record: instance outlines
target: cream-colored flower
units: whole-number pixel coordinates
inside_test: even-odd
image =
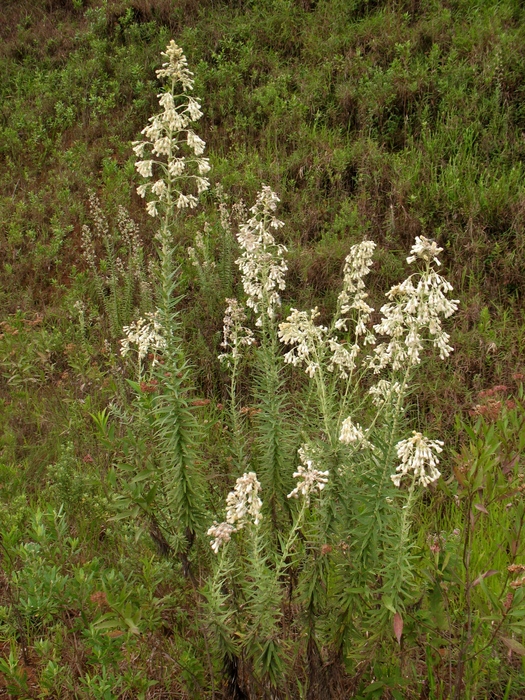
[[[413,262],[418,258],[422,259],[429,263],[434,263],[439,266],[441,264],[437,256],[443,249],[437,245],[435,241],[430,240],[423,236],[417,236],[415,240],[416,241],[410,252],[411,253],[407,260],[409,264]]]
[[[191,97],[189,97],[188,100],[187,112],[188,112],[192,121],[197,121],[203,116],[203,112],[201,110],[201,106],[198,101]]]
[[[339,439],[343,444],[353,445],[359,449],[369,448],[373,449],[372,443],[367,439],[366,435],[367,431],[362,428],[358,422],[354,424],[351,417],[347,417],[342,424]]]
[[[145,140],[133,142],[133,149],[137,157],[136,167],[140,175],[145,178],[157,177],[154,183],[143,183],[136,189],[139,195],[144,198],[150,190],[157,200],[147,205],[149,215],[156,216],[174,206],[179,209],[194,208],[197,204],[197,196],[207,190],[210,184],[207,178],[201,177],[210,170],[208,158],[201,158],[206,144],[190,126],[203,115],[199,103],[193,96],[180,96],[180,85],[184,94],[193,89],[192,73],[187,69],[187,61],[181,49],[172,41],[164,54],[169,59],[157,73],[158,77],[169,79],[167,89],[159,95],[159,104],[163,111],[151,117],[148,124],[142,131]]]
[[[193,90],[193,73],[187,67],[187,61],[181,48],[172,40],[165,51],[161,54],[168,59],[163,65],[162,69],[157,70],[156,74],[158,78],[169,78],[175,83],[180,82],[184,91]]]
[[[157,313],[148,313],[145,318],[140,318],[135,322],[123,328],[125,338],[121,340],[121,355],[124,357],[129,353],[131,345],[136,345],[138,353],[139,361],[145,358],[149,351],[161,351],[166,348],[166,342],[162,326]]]
[[[221,523],[214,522],[213,526],[208,529],[207,534],[214,538],[211,543],[212,550],[217,554],[220,547],[230,541],[232,534],[240,530],[251,520],[257,527],[262,520],[262,502],[258,495],[261,487],[255,472],[250,472],[237,479],[235,487],[227,496],[227,506],[226,521]]]
[[[288,268],[283,256],[287,251],[286,247],[276,243],[269,229],[277,229],[285,225],[273,215],[279,200],[277,196],[268,186],[263,186],[251,211],[253,215],[247,222],[241,225],[237,237],[242,253],[236,262],[241,272],[243,286],[247,296],[246,305],[258,314],[256,325],[261,326],[263,314],[271,319],[274,315],[276,307],[280,305],[280,297],[277,290],[285,290],[284,276]]]
[[[211,168],[209,164],[209,159],[205,158],[201,158],[196,160],[197,165],[198,169],[200,175],[203,175],[209,172]]]
[[[300,447],[298,451],[302,464],[293,475],[298,481],[296,488],[288,494],[287,498],[298,498],[303,495],[309,504],[311,494],[316,490],[321,492],[325,487],[328,482],[329,471],[322,471],[316,468],[318,455],[316,450],[312,446],[304,444]]]
[[[210,183],[208,179],[207,178],[197,177],[197,175],[194,179],[197,186],[197,190],[198,194],[199,194],[209,189]]]
[[[345,260],[343,285],[343,289],[339,295],[338,299],[340,306],[340,313],[344,315],[348,313],[350,309],[355,308],[370,313],[374,310],[364,304],[363,301],[368,295],[363,291],[365,287],[364,281],[364,277],[368,275],[371,269],[373,263],[372,258],[376,245],[373,241],[363,241],[362,243],[352,246]]]
[[[396,447],[397,454],[402,463],[396,469],[397,473],[391,476],[393,482],[398,488],[403,477],[413,473],[415,478],[419,479],[419,483],[424,487],[437,480],[441,474],[437,468],[439,461],[435,453],[439,454],[442,450],[443,442],[439,440],[430,440],[418,432],[413,431],[413,437],[399,442]]]
[[[196,156],[201,155],[204,151],[205,146],[205,142],[199,137],[191,130],[187,130],[187,143],[189,147],[193,149]]]
[[[331,352],[331,356],[329,359],[328,370],[331,372],[338,368],[340,376],[346,379],[354,369],[356,365],[356,359],[360,349],[359,345],[356,343],[350,346],[344,345],[333,338],[328,338],[328,344]]]
[[[308,312],[291,309],[291,313],[284,322],[279,325],[279,339],[285,344],[295,346],[284,355],[284,361],[295,366],[305,364],[307,373],[311,378],[319,368],[319,349],[325,341],[328,328],[316,325],[314,321],[319,315],[317,307]]]
[[[151,187],[151,192],[161,199],[166,195],[167,191],[166,183],[162,180],[157,180]]]
[[[444,359],[454,350],[449,344],[449,335],[442,330],[441,317],[448,318],[458,309],[459,300],[449,300],[446,295],[453,289],[449,282],[432,268],[431,264],[440,264],[436,256],[441,249],[433,242],[423,237],[418,237],[412,249],[413,255],[407,258],[412,262],[419,257],[427,262],[427,269],[419,275],[413,274],[402,283],[391,288],[387,295],[390,301],[381,308],[382,320],[373,327],[377,334],[390,336],[391,340],[376,347],[373,356],[369,358],[369,365],[377,373],[389,364],[396,370],[408,365],[418,365],[421,360],[421,352],[427,339],[439,350],[440,358]]]
[[[214,525],[207,530],[207,535],[214,538],[211,543],[211,547],[215,554],[217,554],[221,546],[229,542],[233,533],[236,532],[236,528],[229,523],[225,522],[220,523],[214,522]]]
[[[171,176],[176,178],[180,176],[184,171],[186,167],[186,163],[184,158],[174,158],[169,161],[168,167],[168,171]]]
[[[198,201],[196,197],[192,195],[185,195],[180,193],[176,203],[176,207],[180,209],[187,208],[196,208]]]
[[[258,525],[262,519],[262,502],[258,494],[261,490],[261,486],[258,480],[255,472],[249,472],[238,478],[234,490],[229,493],[227,499],[227,504],[226,521],[230,524],[235,526],[237,531],[242,529],[247,522],[249,517],[253,521],[254,525]]]
[[[399,395],[401,388],[400,382],[390,382],[381,378],[376,385],[371,386],[368,393],[372,396],[372,402],[379,407],[383,405],[391,399],[395,395]]]
[[[149,215],[154,217],[159,215],[158,214],[157,206],[157,201],[149,201],[146,205],[146,210]]]
[[[214,538],[210,544],[214,552],[218,553],[220,546],[230,541],[232,534],[239,531],[251,520],[256,527],[260,524],[262,517],[262,502],[258,494],[262,488],[255,472],[249,472],[238,478],[235,487],[227,496],[227,504],[226,521],[219,524],[215,523],[206,533]]]
[[[152,177],[152,170],[153,160],[147,160],[145,161],[138,161],[135,165],[140,175],[144,177]],[[146,144],[141,144],[142,147]]]
[[[228,364],[241,358],[241,348],[252,345],[255,341],[253,332],[248,328],[243,325],[246,321],[246,315],[244,309],[236,299],[225,299],[228,304],[224,317],[223,340],[221,346],[230,351],[219,355],[218,359]]]

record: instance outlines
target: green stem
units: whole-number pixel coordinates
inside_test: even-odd
[[[237,378],[239,361],[238,358],[234,358],[230,384],[230,417],[232,433],[232,449],[238,468],[243,468],[244,451],[242,441],[242,435],[237,406]]]
[[[364,553],[373,533],[380,524],[379,515],[383,500],[382,496],[385,484],[390,477],[391,461],[394,448],[397,438],[397,433],[399,421],[403,405],[404,395],[410,372],[410,367],[407,367],[397,399],[392,416],[392,422],[390,428],[390,435],[386,452],[384,455],[382,472],[375,497],[375,504],[369,528],[364,534],[359,554],[360,558]]]
[[[394,575],[393,578],[394,586],[393,597],[394,602],[401,590],[403,582],[407,579],[406,573],[406,567],[404,563],[408,549],[409,537],[411,526],[411,516],[416,494],[416,476],[414,473],[409,489],[405,505],[403,507],[398,543],[396,548],[397,554],[393,570]]]
[[[286,567],[286,560],[288,557],[291,549],[297,538],[300,527],[309,504],[309,502],[306,497],[303,497],[303,502],[300,510],[282,552],[280,560],[276,568],[275,573],[276,579],[279,578]]]

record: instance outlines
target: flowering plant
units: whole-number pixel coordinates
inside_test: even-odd
[[[223,341],[220,346],[231,352],[222,353],[218,357],[219,360],[223,360],[227,363],[235,363],[240,359],[242,347],[252,345],[255,341],[254,335],[252,330],[242,325],[247,319],[246,315],[243,308],[236,299],[226,299],[228,305],[225,313],[224,320]]]
[[[257,197],[256,203],[250,210],[253,216],[240,226],[237,237],[242,253],[237,262],[242,275],[242,283],[247,296],[245,304],[257,314],[256,326],[262,326],[264,316],[272,321],[276,308],[280,303],[279,290],[284,290],[285,286],[284,277],[287,267],[284,257],[286,246],[276,243],[270,229],[277,230],[285,224],[274,216],[279,199],[276,194],[267,186],[263,186]]]
[[[148,313],[145,318],[141,318],[128,326],[124,326],[123,331],[125,336],[121,341],[121,356],[124,357],[129,353],[132,345],[137,345],[138,363],[138,376],[140,380],[142,372],[142,362],[150,351],[154,353],[162,351],[166,348],[166,340],[164,336],[162,326],[158,317],[158,313]],[[154,356],[153,364],[157,361]]]
[[[402,284],[396,285],[386,294],[391,302],[381,307],[382,321],[374,326],[376,333],[391,337],[390,342],[380,344],[374,348],[374,355],[369,358],[371,368],[378,373],[390,364],[395,371],[407,365],[412,366],[420,363],[424,340],[424,331],[427,330],[433,346],[439,348],[440,359],[445,359],[453,349],[449,344],[449,336],[442,328],[440,317],[448,318],[457,310],[459,301],[447,299],[446,295],[452,290],[452,285],[443,277],[436,272],[432,265],[441,265],[436,255],[443,250],[435,243],[422,236],[417,238],[407,262],[413,263],[421,259],[426,263],[425,269],[418,279],[415,273],[409,276]]]
[[[155,312],[125,327],[121,354],[126,357],[132,344],[138,346],[139,380],[141,376],[142,362],[149,350],[162,352],[162,365],[152,364],[156,390],[154,397],[141,390],[135,398],[137,429],[153,428],[153,437],[148,437],[148,462],[127,486],[127,495],[121,499],[121,507],[135,514],[142,513],[150,522],[150,528],[162,542],[163,548],[178,553],[185,575],[190,575],[189,552],[195,539],[202,513],[202,499],[205,489],[195,464],[195,445],[198,439],[199,428],[188,401],[189,370],[182,341],[178,333],[179,326],[176,291],[179,279],[174,264],[173,226],[175,217],[197,205],[199,195],[209,188],[209,181],[205,176],[210,169],[208,158],[203,156],[205,143],[195,132],[193,125],[202,115],[199,102],[190,94],[193,89],[193,77],[181,48],[171,41],[163,54],[166,60],[156,76],[165,83],[165,88],[158,96],[162,111],[150,118],[148,125],[141,131],[144,138],[133,143],[137,171],[146,181],[136,189],[142,198],[148,197],[147,212],[160,220],[156,236],[159,261],[156,295],[157,307]]]
[[[299,480],[296,487],[288,494],[288,498],[298,498],[301,494],[305,499],[309,504],[311,493],[317,489],[320,493],[324,488],[328,481],[329,471],[322,471],[316,468],[315,453],[312,454],[312,449],[304,444],[298,451],[302,463],[293,476]]]
[[[210,184],[205,176],[210,170],[209,160],[202,156],[206,144],[194,131],[192,124],[200,119],[202,114],[199,102],[188,93],[193,90],[193,75],[187,67],[187,61],[180,47],[172,40],[163,55],[168,59],[156,73],[158,78],[167,80],[167,90],[159,95],[159,103],[163,111],[149,118],[149,125],[142,130],[145,139],[133,142],[133,149],[137,157],[143,159],[136,162],[136,168],[140,175],[149,180],[137,188],[138,194],[143,198],[150,192],[156,199],[150,199],[147,204],[147,211],[152,216],[157,216],[161,210],[192,208],[196,207],[199,194],[207,190]]]
[[[443,441],[437,440],[427,440],[420,432],[413,431],[413,437],[399,442],[396,446],[397,455],[401,459],[401,463],[396,470],[397,473],[391,477],[394,484],[399,487],[402,477],[413,471],[414,479],[419,478],[419,483],[425,487],[438,479],[441,475],[437,468],[439,461],[434,453],[438,453],[442,452]]]
[[[219,524],[215,523],[208,530],[207,534],[213,538],[211,545],[213,551],[217,553],[221,545],[229,542],[233,533],[242,529],[250,518],[255,526],[259,525],[262,518],[261,512],[262,502],[258,494],[261,487],[255,472],[250,472],[237,479],[234,490],[228,494],[227,501],[226,521]]]
[[[438,456],[445,446],[416,431],[407,439],[405,407],[415,372],[427,349],[437,349],[442,360],[453,350],[442,322],[454,313],[459,303],[448,298],[453,287],[438,273],[440,246],[419,235],[406,262],[423,266],[390,290],[375,324],[365,280],[373,271],[375,242],[368,240],[351,246],[342,266],[342,284],[331,320],[320,323],[321,311],[291,309],[284,320],[279,316],[287,269],[286,248],[277,238],[284,225],[276,216],[279,197],[265,184],[235,233],[223,193],[219,195],[221,227],[227,232],[228,258],[240,271],[239,298],[234,297],[234,275],[230,270],[219,358],[230,375],[229,409],[199,422],[195,408],[213,403],[208,399],[191,399],[190,367],[178,329],[171,235],[174,217],[196,206],[198,195],[209,188],[203,142],[192,127],[202,114],[199,103],[190,95],[194,81],[181,50],[171,41],[158,77],[168,83],[160,97],[162,112],[151,118],[141,141],[134,142],[138,171],[146,180],[137,191],[148,199],[147,212],[159,218],[159,310],[125,327],[122,354],[137,346],[139,365],[150,351],[162,354],[162,365],[154,364],[155,392],[143,391],[137,398],[137,423],[153,432],[146,469],[133,477],[124,500],[151,521],[151,527],[179,557],[185,574],[192,578],[191,546],[206,534],[209,539],[199,573],[204,579],[201,613],[214,636],[222,665],[245,665],[275,688],[284,672],[288,632],[283,620],[285,607],[300,631],[294,644],[310,651],[325,637],[337,652],[358,655],[368,644],[381,639],[393,613],[396,623],[409,602],[413,602],[415,548],[411,528],[416,497],[440,477]],[[220,261],[213,260],[213,228],[206,224],[187,253],[206,290],[220,280]],[[204,479],[206,459],[213,469],[222,462],[224,481],[236,480],[228,494],[217,490],[219,503],[226,503],[222,522],[206,514],[217,505]],[[295,367],[304,369],[295,385],[290,375]]]

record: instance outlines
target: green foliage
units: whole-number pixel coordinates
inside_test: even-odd
[[[98,477],[86,471],[87,462],[84,462],[84,470],[80,467],[78,459],[74,456],[74,447],[72,443],[68,443],[64,448],[57,463],[48,467],[47,473],[51,483],[50,489],[53,499],[63,506],[65,513],[71,518],[79,518],[82,512],[86,515],[89,513],[93,524],[100,523],[108,513],[108,499],[100,487],[100,481]]]
[[[67,521],[62,511],[36,511],[24,531],[13,531],[2,539],[5,569],[3,585],[10,592],[9,605],[2,609],[0,633],[3,639],[12,639],[15,633],[22,645],[22,659],[18,658],[16,645],[12,647],[9,657],[2,660],[2,671],[10,684],[10,693],[27,697],[27,649],[31,645],[41,660],[38,684],[42,691],[67,693],[87,687],[90,694],[112,692],[142,693],[157,682],[153,678],[145,679],[136,674],[130,655],[136,658],[142,654],[141,638],[160,628],[162,617],[175,604],[170,594],[158,596],[157,588],[169,575],[165,564],[153,561],[150,555],[136,558],[128,571],[112,569],[98,556],[86,561],[80,539],[69,536]],[[85,674],[75,681],[71,676],[68,658],[70,645],[85,656]]]
[[[286,496],[290,491],[293,484],[291,478],[292,471],[291,466],[294,462],[292,447],[294,435],[290,412],[286,404],[288,399],[285,389],[285,378],[279,376],[277,358],[270,356],[260,362],[260,378],[255,391],[256,409],[257,413],[255,423],[256,437],[257,469],[272,515],[272,521],[276,527],[277,520],[290,515]]]
[[[22,664],[20,664],[17,655],[16,648],[13,646],[10,650],[8,658],[4,658],[0,659],[0,669],[5,679],[7,692],[13,697],[27,697],[29,692],[28,678],[27,673]]]
[[[523,530],[525,513],[521,497],[523,477],[523,430],[525,415],[522,388],[516,401],[494,402],[490,400],[482,405],[490,409],[472,425],[463,424],[459,427],[467,439],[456,459],[453,476],[444,488],[445,493],[454,492],[455,504],[446,515],[446,528],[429,537],[430,563],[424,574],[429,580],[428,598],[429,612],[439,622],[434,634],[445,638],[449,632],[449,655],[457,647],[457,668],[452,697],[460,698],[466,691],[472,693],[485,682],[482,658],[488,665],[496,647],[501,659],[513,645],[513,638],[522,636],[523,603],[522,566],[516,563],[523,557]],[[495,395],[489,389],[487,396]]]

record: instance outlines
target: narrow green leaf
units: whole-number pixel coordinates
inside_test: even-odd
[[[482,580],[486,578],[494,575],[500,573],[498,570],[488,570],[488,571],[482,574],[476,578],[472,584],[472,587],[477,586]]]
[[[510,638],[501,637],[502,642],[512,651],[521,656],[525,656],[525,648],[522,644],[515,640]]]

